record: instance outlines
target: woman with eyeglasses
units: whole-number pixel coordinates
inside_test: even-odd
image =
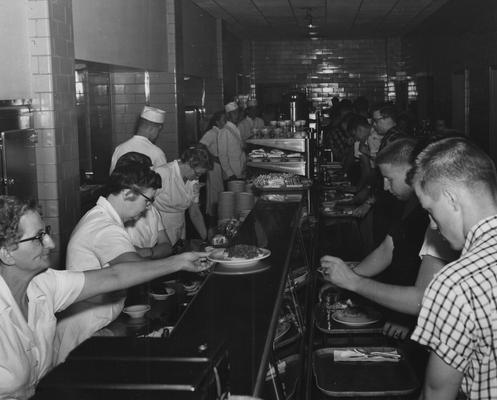
[[[207,239],[207,231],[205,221],[199,206],[199,178],[213,168],[213,160],[206,146],[202,144],[197,144],[190,147],[183,152],[179,160],[175,160],[163,166],[156,168],[155,172],[161,176],[162,182],[162,188],[158,189],[156,193],[154,205],[160,213],[169,238],[172,244],[175,244],[178,240],[186,238],[185,215],[185,211],[188,210],[189,216],[202,241]]]
[[[121,263],[101,269],[86,271],[61,271],[50,269],[49,255],[54,243],[34,204],[24,202],[12,196],[0,196],[0,398],[19,399],[26,399],[34,395],[37,383],[53,366],[53,347],[56,324],[55,313],[64,309],[73,303],[107,292],[118,290],[145,282],[169,273],[184,270],[197,272],[203,269],[199,261],[200,253],[184,253],[161,260]]]

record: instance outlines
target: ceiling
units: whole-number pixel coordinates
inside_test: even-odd
[[[210,14],[225,21],[229,29],[242,39],[261,40],[267,40],[302,39],[317,36],[321,38],[336,39],[371,38],[375,37],[398,36],[408,32],[450,0],[192,0],[196,5]],[[307,28],[310,23],[317,28]],[[312,36],[309,32],[316,32]]]

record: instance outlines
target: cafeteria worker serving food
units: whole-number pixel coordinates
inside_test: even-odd
[[[162,187],[156,193],[154,205],[161,215],[163,223],[170,241],[174,245],[178,240],[186,238],[185,212],[187,209],[192,223],[202,240],[207,240],[207,228],[201,211],[199,205],[199,178],[213,168],[213,160],[206,146],[202,144],[197,144],[186,149],[182,154],[179,160],[175,160],[154,170],[160,175]]]
[[[184,253],[160,260],[122,263],[98,270],[83,271],[59,271],[50,269],[49,253],[54,247],[49,228],[43,222],[34,204],[21,201],[15,197],[0,195],[0,399],[26,399],[33,395],[38,382],[52,367],[53,344],[56,324],[55,313],[78,301],[106,292],[122,289],[180,270],[199,272],[203,268],[199,262],[200,253]]]

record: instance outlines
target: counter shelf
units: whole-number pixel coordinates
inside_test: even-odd
[[[278,172],[283,172],[292,173],[296,175],[306,175],[306,163],[302,161],[292,162],[294,161],[266,162],[247,161],[247,167],[251,167],[256,168],[263,170],[268,170]]]
[[[187,374],[185,363],[192,360],[201,348],[212,349],[212,358],[200,368],[191,377],[200,391],[187,393],[190,399],[211,399],[202,382],[212,382],[212,364],[221,363],[229,356],[229,379],[221,383],[228,385],[232,393],[252,395],[258,397],[264,385],[269,360],[273,357],[273,342],[281,307],[291,259],[291,252],[296,242],[302,202],[274,202],[258,201],[233,240],[233,244],[249,244],[271,250],[271,256],[265,260],[270,264],[270,268],[257,274],[235,275],[208,274],[201,289],[191,301],[168,339],[152,338],[138,338],[94,337],[82,344],[70,354],[67,362],[59,366],[42,380],[40,387],[47,395],[58,388],[71,388],[71,398],[82,398],[96,387],[101,387],[100,375],[109,389],[107,398],[114,398],[113,388],[121,394],[138,393],[146,388],[155,374],[138,374],[142,378],[134,380],[120,367],[126,364],[130,368],[146,369],[163,361],[164,365],[159,367],[165,377],[158,380],[168,380],[159,391],[169,399],[181,398],[176,396],[185,396],[185,385],[178,375],[182,371]],[[174,388],[174,375],[178,378],[178,387]],[[169,378],[168,370],[177,369]],[[143,357],[138,363],[136,357]],[[222,348],[218,353],[215,348]],[[162,360],[169,357],[173,360]],[[79,370],[86,371],[82,375]]]

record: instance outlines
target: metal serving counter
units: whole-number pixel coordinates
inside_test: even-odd
[[[217,386],[217,391],[229,389],[230,393],[260,396],[273,346],[273,339],[277,324],[292,252],[296,239],[301,209],[301,202],[276,202],[260,200],[241,227],[233,243],[251,244],[271,250],[271,256],[264,261],[270,268],[254,273],[230,274],[220,274],[213,271],[206,279],[200,291],[193,299],[168,339],[152,338],[131,338],[93,337],[72,352],[67,362],[54,369],[40,384],[37,393],[40,398],[111,398],[119,393],[119,398],[154,398],[161,393],[169,399],[207,399],[214,398],[207,386]],[[222,366],[226,365],[224,378],[217,375]]]

